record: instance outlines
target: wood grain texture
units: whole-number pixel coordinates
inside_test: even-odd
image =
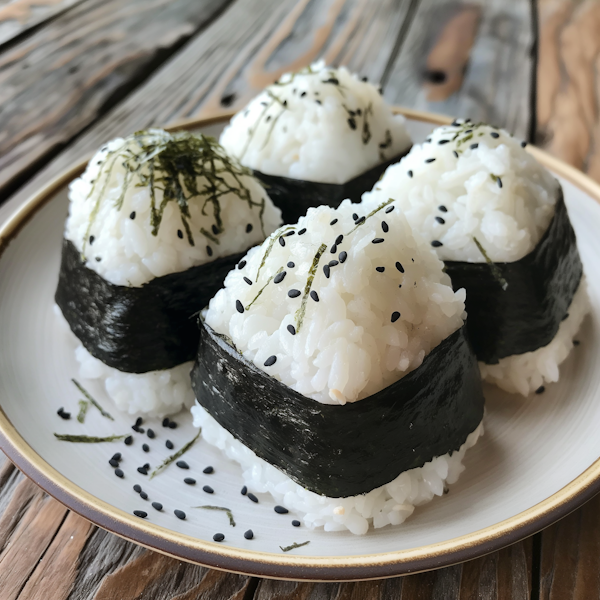
[[[0,45],[4,44],[9,41],[48,20],[55,17],[83,0],[10,0],[7,2],[3,2],[0,8]]]
[[[218,0],[206,0],[200,4],[192,0],[88,0],[57,18],[44,28],[0,55],[0,190],[24,173],[35,163],[66,143],[104,111],[103,107],[144,77],[147,69],[179,45],[222,9],[223,3]]]
[[[600,63],[600,2],[587,0],[539,0],[540,40],[538,70],[537,118],[538,128],[537,143],[563,160],[586,172],[593,178],[600,182],[600,88],[597,75]]]
[[[542,547],[540,577],[540,600],[598,600],[600,596],[600,496],[597,496],[580,509],[542,532]]]
[[[515,135],[524,138],[528,135],[532,89],[533,58],[531,53],[534,37],[530,3],[522,0],[422,0],[416,11],[407,37],[384,85],[386,98],[391,102],[425,110],[486,121],[505,128]]]

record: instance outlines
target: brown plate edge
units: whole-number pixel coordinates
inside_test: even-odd
[[[221,570],[269,578],[314,581],[349,581],[377,579],[420,572],[447,566],[482,556],[514,543],[539,531],[574,511],[600,491],[600,459],[558,492],[519,514],[487,528],[437,544],[395,552],[335,558],[330,556],[312,557],[281,555],[237,549],[178,534],[156,525],[145,522],[96,498],[67,479],[47,463],[25,442],[0,407],[0,447],[12,462],[28,477],[57,500],[100,527],[155,551],[186,561]],[[81,173],[87,163],[85,159],[54,179],[19,207],[0,230],[0,254],[41,206],[69,181]],[[546,166],[580,188],[600,203],[600,186],[578,170],[536,148],[529,147],[530,152]],[[411,119],[439,125],[452,122],[450,117],[398,107],[397,112]],[[231,118],[233,113],[225,112],[206,118],[177,122],[166,129],[193,129]]]

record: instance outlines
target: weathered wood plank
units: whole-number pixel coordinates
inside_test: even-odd
[[[537,117],[538,133],[536,142],[556,156],[586,172],[600,182],[600,96],[597,79],[597,74],[600,67],[600,4],[594,1],[578,0],[539,0],[540,41],[538,69]]]
[[[600,496],[597,496],[580,509],[542,532],[542,547],[540,575],[540,600],[598,600],[600,596]]]
[[[475,120],[487,121],[506,128],[515,135],[525,138],[530,129],[533,65],[531,53],[534,41],[530,3],[519,0],[422,0],[417,9],[407,37],[392,68],[384,81],[385,97],[391,102],[421,109],[452,115],[468,116]]]
[[[3,2],[4,6],[0,6],[0,46],[47,20],[55,17],[83,0],[13,0],[8,2]]]
[[[173,50],[222,10],[224,4],[218,0],[207,0],[199,4],[193,0],[89,0],[62,15],[27,39],[0,55],[0,191],[16,181],[35,164],[66,143],[103,112],[105,106],[133,87]]]

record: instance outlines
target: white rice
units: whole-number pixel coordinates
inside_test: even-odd
[[[573,347],[573,339],[579,330],[583,319],[590,310],[590,303],[587,291],[587,285],[584,277],[581,281],[578,289],[574,296],[568,311],[568,318],[561,322],[557,333],[549,344],[534,351],[501,359],[498,364],[492,365],[479,362],[482,378],[511,393],[519,393],[525,396],[535,391],[545,384],[559,381],[559,366],[568,356]]]
[[[206,322],[217,332],[229,336],[246,359],[299,393],[323,403],[342,404],[362,399],[386,387],[419,366],[429,351],[463,325],[465,290],[452,291],[449,278],[442,270],[443,264],[430,250],[428,244],[411,230],[406,220],[397,208],[388,214],[382,209],[356,228],[352,215],[362,207],[345,200],[338,209],[323,206],[312,209],[293,226],[285,226],[247,254],[245,267],[228,273],[224,287],[213,298],[205,315]],[[304,296],[289,297],[288,290],[305,290],[310,269],[321,244],[327,246],[312,281],[312,291],[318,294],[318,303],[306,294],[305,314],[300,327],[299,311]],[[339,261],[341,252],[347,252],[346,261],[330,268],[331,276],[327,278],[322,268],[331,260]],[[276,284],[272,277],[280,271],[286,271],[284,280]],[[264,363],[271,355],[276,357],[275,364],[267,367]],[[247,309],[241,314],[235,309],[238,301]],[[332,250],[335,240],[341,234],[345,238]],[[388,224],[389,234],[382,231],[382,220]],[[291,325],[297,329],[294,336],[287,328]],[[285,248],[277,241],[284,234]],[[306,228],[306,233],[286,236]],[[383,243],[372,243],[378,237]]]
[[[183,186],[189,202],[189,226],[194,245],[188,240],[180,211],[173,200],[166,205],[157,234],[153,234],[151,223],[151,194],[149,185],[140,184],[140,174],[134,174],[121,197],[122,189],[127,176],[125,162],[141,149],[135,136],[111,140],[93,157],[82,176],[71,183],[69,193],[70,203],[64,236],[89,258],[86,265],[112,284],[139,288],[152,279],[209,262],[219,257],[239,253],[260,242],[281,224],[281,213],[272,203],[264,189],[254,178],[241,172],[241,167],[234,162],[234,170],[220,173],[223,184],[234,189],[219,196],[222,224],[217,244],[200,231],[211,232],[216,220],[213,205],[209,203],[203,215],[204,202],[211,193],[209,179],[203,175],[197,177],[195,182],[199,195],[193,195],[187,184]],[[118,409],[129,413],[172,414],[184,406],[189,407],[194,399],[189,374],[192,363],[185,363],[169,369],[138,374],[123,372],[102,363],[80,345],[75,352],[80,366],[79,377],[99,380]],[[150,130],[143,138],[143,143],[159,145],[173,142],[178,137],[161,130]],[[155,205],[159,207],[163,199],[162,185],[158,183],[155,190]],[[235,192],[241,185],[248,191],[252,206]],[[101,170],[101,162],[114,160],[111,170]],[[213,147],[217,155],[227,159],[223,149]],[[223,168],[223,162],[216,158],[215,163],[217,169]],[[140,173],[148,174],[147,165]],[[119,209],[116,205],[120,199],[123,205]],[[97,215],[92,216],[97,205]]]
[[[436,249],[440,259],[450,261],[485,262],[485,258],[473,240],[478,240],[491,260],[495,262],[512,262],[520,259],[531,251],[544,234],[554,214],[554,208],[559,192],[559,182],[524,149],[518,141],[505,131],[488,126],[465,123],[457,126],[442,126],[433,131],[428,142],[414,146],[406,157],[388,168],[373,190],[362,195],[366,211],[392,196],[412,226],[430,242],[435,240],[444,244]],[[478,143],[478,148],[470,149],[473,143]],[[443,140],[455,140],[444,144],[439,144]],[[440,210],[440,206],[446,207],[447,211]],[[435,217],[443,219],[441,224]]]
[[[203,440],[219,449],[228,457],[241,465],[244,482],[253,493],[269,493],[276,501],[301,516],[304,525],[310,528],[323,527],[325,531],[339,531],[348,530],[355,534],[365,534],[370,527],[379,528],[389,525],[399,525],[413,513],[415,507],[429,502],[436,496],[442,496],[449,485],[455,483],[464,469],[463,461],[466,450],[473,447],[483,432],[482,423],[470,434],[458,451],[435,458],[421,467],[405,471],[392,481],[365,494],[343,498],[328,498],[307,490],[293,481],[283,473],[256,455],[216,422],[200,405],[196,404],[192,409],[195,427],[201,427]]]
[[[381,163],[393,158],[410,147],[411,141],[406,131],[404,117],[393,114],[375,86],[360,80],[343,67],[337,69],[326,67],[324,62],[318,62],[299,72],[285,74],[274,84],[269,86],[234,117],[221,135],[220,142],[231,155],[237,157],[243,165],[267,174],[317,182],[344,183]]]
[[[148,185],[140,185],[139,175],[134,175],[126,188],[120,210],[115,207],[121,195],[127,171],[124,164],[131,151],[139,153],[140,149],[133,136],[111,140],[92,158],[82,176],[71,183],[69,193],[70,203],[65,235],[88,259],[87,266],[115,285],[139,287],[156,277],[185,270],[221,257],[241,252],[260,242],[281,224],[281,213],[272,203],[264,189],[257,180],[248,175],[225,172],[221,174],[224,184],[239,189],[237,179],[248,190],[255,206],[251,206],[232,191],[219,196],[223,225],[218,244],[202,234],[201,229],[210,232],[216,222],[213,205],[209,204],[203,215],[203,206],[211,192],[209,180],[203,176],[196,177],[196,185],[200,194],[194,197],[186,187],[190,214],[189,223],[194,246],[187,239],[181,213],[174,201],[167,203],[157,235],[153,234],[151,223],[151,191]],[[164,143],[174,139],[173,135],[161,130],[149,130],[144,143]],[[159,206],[163,199],[161,186],[156,184],[155,204]],[[105,160],[115,162],[110,171],[100,169]],[[98,211],[90,228],[92,214],[98,202]],[[264,204],[263,225],[259,215]],[[217,160],[216,167],[221,168],[223,163]],[[218,153],[226,156],[222,148]],[[249,223],[253,230],[247,232]],[[209,256],[208,245],[212,252]]]

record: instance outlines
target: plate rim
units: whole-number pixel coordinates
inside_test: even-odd
[[[278,579],[316,581],[347,581],[370,580],[415,573],[448,566],[485,555],[528,537],[569,514],[600,492],[600,458],[564,487],[535,505],[494,525],[442,542],[399,551],[343,557],[329,556],[303,556],[269,553],[230,547],[181,534],[142,520],[94,496],[69,480],[34,451],[11,423],[2,408],[0,398],[0,448],[22,472],[55,499],[101,528],[152,550],[189,562],[220,570],[254,576]],[[64,171],[19,205],[9,218],[0,227],[0,260],[5,249],[38,210],[71,180],[82,172],[88,161],[88,157]],[[573,184],[600,204],[600,186],[581,171],[535,147],[528,146],[528,150],[545,166]],[[170,130],[197,128],[230,119],[235,111],[220,111],[207,117],[182,120],[164,128]],[[439,125],[451,123],[452,117],[400,107],[394,107],[393,111],[413,120]]]

